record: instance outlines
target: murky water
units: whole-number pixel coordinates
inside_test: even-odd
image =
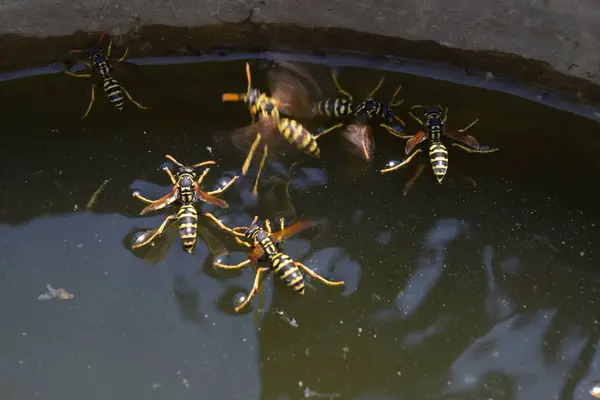
[[[160,262],[128,249],[135,230],[156,228],[168,214],[138,215],[144,204],[130,196],[135,189],[154,199],[168,192],[168,178],[160,169],[167,153],[188,164],[210,159],[217,161],[205,180],[207,189],[238,173],[245,155],[227,144],[227,133],[250,122],[243,104],[222,104],[220,94],[245,89],[244,61],[144,66],[140,76],[121,78],[135,99],[153,108],[144,112],[127,103],[122,114],[112,109],[101,92],[88,119],[80,121],[90,96],[89,82],[56,74],[1,82],[0,107],[3,125],[0,245],[0,321],[0,391],[3,399],[274,399],[329,398],[352,399],[587,399],[593,382],[600,378],[599,322],[598,213],[595,187],[600,178],[598,122],[504,94],[405,74],[354,68],[341,69],[341,81],[358,97],[369,92],[383,74],[387,79],[380,96],[390,96],[399,83],[405,104],[448,104],[450,127],[462,127],[478,116],[480,120],[471,133],[484,145],[501,148],[496,154],[477,155],[450,148],[450,170],[442,186],[436,183],[429,166],[405,197],[402,189],[424,155],[402,170],[381,176],[377,171],[392,159],[400,160],[405,142],[377,129],[375,160],[370,164],[347,155],[334,133],[320,141],[322,160],[305,159],[292,174],[289,206],[282,185],[273,183],[299,155],[292,153],[268,166],[258,201],[251,197],[252,179],[242,179],[222,196],[231,206],[225,212],[205,204],[201,210],[214,212],[230,225],[248,224],[253,216],[319,219],[323,227],[302,233],[286,243],[286,252],[330,279],[344,279],[344,288],[328,287],[311,280],[304,297],[298,297],[272,277],[264,280],[262,293],[240,315],[233,312],[234,300],[252,286],[254,273],[250,268],[237,272],[215,270],[212,251],[231,264],[245,258],[240,247],[204,220],[201,225],[221,246],[198,244],[195,256],[183,253],[177,237]],[[74,294],[71,300],[38,300],[48,284]],[[332,90],[326,67],[312,64],[311,69],[326,91]],[[85,205],[105,180],[110,180],[89,211]],[[255,69],[256,84],[265,90],[262,71]],[[305,121],[311,129],[329,124]],[[399,115],[409,121],[405,106]]]

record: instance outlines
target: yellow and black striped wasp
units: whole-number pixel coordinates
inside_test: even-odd
[[[168,216],[154,233],[147,236],[143,235],[136,240],[132,248],[137,249],[150,243],[166,229],[170,222],[177,221],[184,251],[188,253],[194,253],[197,239],[197,228],[198,214],[194,204],[199,200],[225,209],[229,206],[227,202],[214,196],[223,192],[237,180],[237,175],[220,188],[214,191],[206,192],[200,189],[200,185],[208,172],[208,167],[197,179],[194,169],[205,166],[217,164],[213,161],[207,161],[190,166],[185,166],[169,155],[165,156],[179,168],[175,175],[166,166],[162,169],[167,173],[173,185],[171,191],[157,200],[151,200],[144,197],[137,191],[133,193],[133,197],[150,204],[140,211],[140,215],[144,215],[152,211],[160,210],[178,201],[182,204],[177,213]]]
[[[452,131],[448,130],[446,124],[448,113],[448,107],[444,110],[438,105],[430,107],[420,105],[416,105],[412,107],[408,114],[421,125],[422,129],[413,135],[402,135],[408,139],[405,148],[405,154],[409,157],[397,165],[391,167],[380,171],[382,174],[393,171],[406,165],[422,150],[418,149],[413,152],[416,146],[425,140],[429,140],[429,157],[433,172],[438,182],[441,184],[448,170],[448,151],[446,146],[443,141],[447,139],[453,140],[452,145],[460,148],[470,153],[490,153],[498,151],[498,148],[482,150],[478,141],[472,136],[464,132],[470,128],[478,122],[477,118],[465,128]],[[425,108],[424,114],[425,122],[414,115],[412,111],[417,108]],[[411,185],[418,176],[422,172],[422,168],[418,168],[416,176],[411,179],[410,183]]]
[[[250,264],[256,268],[258,262],[266,262],[267,266],[257,268],[254,284],[247,297],[236,306],[235,311],[237,312],[247,305],[259,289],[261,274],[273,271],[286,285],[299,295],[303,295],[305,290],[305,281],[300,268],[313,278],[329,286],[343,285],[344,281],[329,281],[299,262],[294,260],[283,252],[284,240],[304,230],[316,226],[315,222],[306,220],[297,222],[286,228],[282,217],[280,221],[280,231],[272,232],[270,221],[265,219],[265,230],[258,224],[258,216],[254,217],[250,227],[239,227],[229,228],[210,213],[203,214],[210,219],[221,229],[233,235],[237,243],[252,249],[248,259],[236,265],[227,265],[217,262],[215,266],[225,269],[238,269]]]
[[[320,158],[320,151],[314,136],[296,120],[280,116],[280,112],[287,115],[300,115],[310,113],[308,98],[308,93],[300,81],[289,73],[273,70],[269,71],[268,77],[271,96],[261,92],[252,86],[250,66],[246,62],[246,72],[248,85],[246,93],[239,94],[235,93],[226,93],[222,95],[222,101],[242,101],[248,104],[249,110],[253,123],[248,127],[233,133],[255,136],[242,168],[242,175],[245,176],[249,168],[253,156],[261,141],[263,142],[263,153],[252,194],[257,197],[259,179],[267,158],[269,146],[265,140],[275,132],[279,132],[285,140],[300,150],[316,158]]]
[[[100,44],[105,35],[104,31],[100,36],[96,45],[87,50],[72,50],[68,53],[86,53],[88,61],[77,60],[90,69],[91,73],[79,74],[74,73],[67,69],[63,70],[67,74],[79,78],[84,78],[93,79],[90,103],[85,113],[80,119],[86,118],[90,111],[95,100],[96,81],[100,80],[103,89],[112,105],[120,111],[123,111],[124,101],[124,94],[134,104],[141,109],[149,109],[149,107],[144,106],[134,100],[127,90],[113,77],[113,67],[128,67],[139,68],[136,64],[130,63],[125,61],[128,51],[128,47],[125,51],[124,55],[118,59],[110,59],[113,39],[111,37],[106,55],[102,51]]]
[[[324,117],[345,118],[352,118],[349,123],[339,123],[315,135],[315,139],[336,129],[343,127],[342,134],[366,161],[372,159],[375,147],[372,131],[370,123],[375,120],[379,120],[379,125],[394,134],[399,132],[390,125],[396,120],[404,127],[404,121],[393,113],[392,108],[403,104],[403,100],[395,100],[402,86],[396,89],[390,101],[384,102],[374,99],[375,95],[383,85],[384,77],[382,77],[376,86],[362,102],[355,103],[352,95],[341,87],[336,74],[332,71],[331,75],[339,96],[335,98],[319,101],[313,105],[313,114]]]

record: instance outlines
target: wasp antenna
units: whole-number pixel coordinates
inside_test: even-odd
[[[106,32],[102,32],[98,39],[98,43],[100,43],[106,35]]]
[[[175,164],[180,167],[184,167],[184,165],[179,162],[173,157],[172,156],[167,154],[167,155],[164,156]]]
[[[246,64],[246,72],[248,84],[248,93],[250,93],[251,87],[251,77],[250,66],[248,62]]]
[[[206,161],[196,164],[192,166],[190,167],[192,168],[198,168],[207,165],[212,165],[216,164],[216,162],[211,160],[210,161]]]

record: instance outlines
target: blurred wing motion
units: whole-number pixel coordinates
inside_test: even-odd
[[[413,151],[416,146],[428,138],[424,131],[419,131],[413,136],[409,139],[407,141],[405,148],[405,154],[409,154]]]
[[[269,148],[269,155],[271,156],[275,154],[277,149],[282,142],[282,138],[278,131],[277,122],[270,118],[259,118],[257,121],[246,127],[238,128],[231,132],[231,140],[234,146],[245,153],[247,153],[256,137],[257,133],[260,133],[262,137],[260,145],[256,152],[261,155],[263,151],[259,151],[262,147],[262,145],[267,144]]]
[[[456,131],[446,131],[446,136],[458,142],[460,142],[470,148],[475,150],[479,150],[480,146],[479,142],[472,136],[465,133],[460,132]]]
[[[108,62],[112,68],[113,67],[116,70],[126,71],[136,73],[140,73],[141,69],[139,65],[131,62],[125,61],[120,61],[116,59],[109,59]]]
[[[302,231],[313,227],[317,225],[316,221],[308,220],[303,220],[289,226],[280,231],[273,233],[272,236],[273,239],[278,242],[282,241],[292,236],[297,234]]]
[[[352,145],[351,151],[369,162],[372,159],[375,147],[372,130],[369,124],[365,124],[357,121],[347,125],[343,128],[342,133],[343,137]]]
[[[170,205],[177,200],[177,187],[174,185],[170,192],[147,206],[140,212],[140,215],[144,215],[152,211],[159,210],[164,208]]]
[[[200,200],[205,202],[219,207],[223,209],[225,209],[229,207],[228,203],[227,202],[201,190],[197,184],[194,184],[194,188],[197,195]]]
[[[312,116],[312,109],[310,101],[310,94],[304,85],[295,77],[289,72],[281,70],[270,70],[268,73],[268,83],[271,93],[271,97],[277,101],[280,112],[289,116],[304,118]]]

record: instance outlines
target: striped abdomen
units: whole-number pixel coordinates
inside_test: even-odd
[[[109,76],[104,79],[103,84],[103,88],[109,100],[113,105],[115,107],[119,110],[123,109],[124,100],[123,93],[117,80]]]
[[[313,106],[313,112],[314,114],[326,117],[334,117],[339,118],[347,116],[353,115],[355,111],[355,108],[353,104],[349,99],[341,98],[337,98],[333,99],[329,99],[320,101]]]
[[[288,142],[296,146],[300,150],[317,158],[320,158],[320,150],[315,139],[313,138],[312,134],[296,121],[286,118],[281,118],[278,123],[278,128],[280,132]]]
[[[285,282],[285,284],[297,293],[303,296],[305,287],[304,279],[301,273],[296,266],[293,260],[287,255],[283,253],[277,253],[269,257],[269,260],[276,275]]]
[[[193,205],[183,205],[178,212],[178,218],[179,230],[183,248],[186,253],[194,253],[194,250],[197,239],[197,211]]]
[[[447,172],[448,166],[448,152],[444,144],[440,142],[432,142],[429,151],[430,160],[434,175],[439,183],[441,183],[445,176]]]

